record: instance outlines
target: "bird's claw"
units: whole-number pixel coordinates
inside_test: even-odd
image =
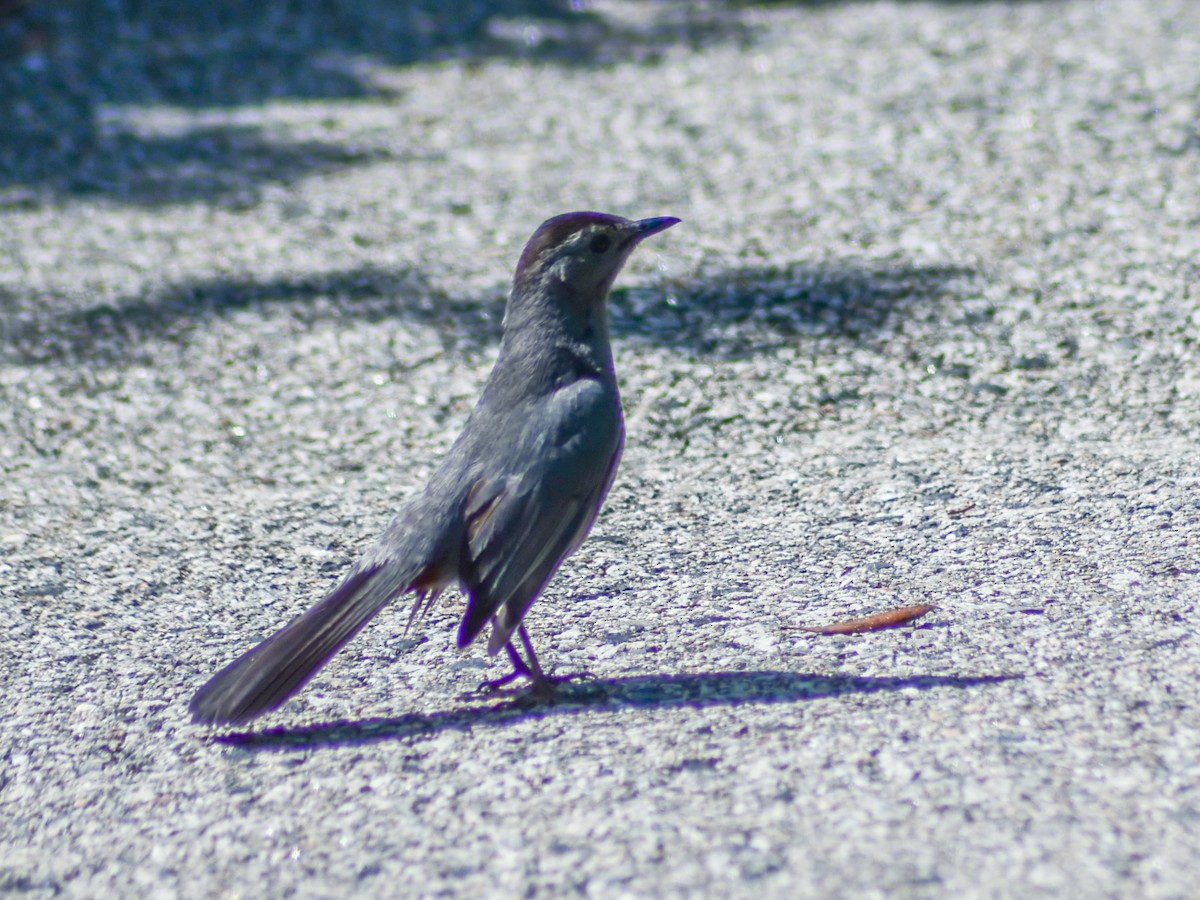
[[[517,679],[521,677],[525,677],[530,674],[526,672],[513,671],[502,677],[483,681],[470,693],[475,694],[489,694],[497,692]]]
[[[596,681],[596,676],[589,672],[578,672],[561,675],[537,675],[531,672],[514,670],[501,677],[481,682],[469,695],[484,695],[497,693],[521,677],[530,678],[530,683],[522,692],[527,698],[541,700],[552,700],[559,697],[561,686],[573,682]]]

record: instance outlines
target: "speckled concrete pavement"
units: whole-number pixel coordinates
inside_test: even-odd
[[[0,828],[0,893],[28,896],[538,896],[1193,896],[1200,827],[1200,664],[1193,624],[1200,592],[1200,5],[1189,2],[863,3],[338,3],[206,4],[186,25],[168,9],[100,0],[90,4],[40,3],[0,19]],[[595,674],[553,708],[467,694],[499,669],[479,647],[453,648],[458,596],[406,635],[407,609],[390,609],[280,712],[235,733],[190,725],[187,698],[216,668],[323,595],[428,474],[460,427],[491,366],[508,277],[524,239],[544,217],[577,207],[685,220],[635,257],[613,299],[613,331],[628,420],[626,462],[595,532],[528,618],[545,664]],[[825,638],[796,629],[922,601],[940,608],[909,628]]]

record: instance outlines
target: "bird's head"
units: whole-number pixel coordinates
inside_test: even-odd
[[[634,248],[645,238],[669,228],[681,220],[673,217],[658,217],[635,220],[594,212],[574,212],[553,217],[539,226],[527,243],[516,268],[513,287],[514,303],[525,294],[548,295],[562,302],[587,306],[603,303],[618,273]]]

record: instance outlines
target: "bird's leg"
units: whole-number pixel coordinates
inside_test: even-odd
[[[529,662],[527,673],[533,683],[532,688],[534,694],[551,698],[557,694],[557,685],[575,680],[588,679],[594,677],[589,673],[583,672],[557,676],[547,676],[541,668],[528,633],[525,627],[522,623],[518,628],[518,634],[526,652],[526,656]]]
[[[477,693],[493,692],[509,684],[520,677],[528,677],[532,683],[532,694],[539,697],[550,698],[556,697],[558,685],[565,682],[594,677],[587,673],[575,673],[562,676],[549,676],[545,674],[540,665],[530,637],[523,624],[518,629],[518,635],[525,650],[526,657],[524,660],[511,640],[506,643],[505,648],[513,667],[512,671],[506,675],[496,679],[485,681],[476,689]]]
[[[524,624],[518,626],[518,634],[526,652],[529,662],[529,667],[532,671],[529,673],[532,680],[536,683],[546,681],[547,678],[541,668],[539,663],[530,638]],[[510,641],[509,646],[513,646]]]
[[[496,679],[484,681],[476,690],[480,693],[496,691],[520,677],[524,676],[537,679],[535,675],[521,658],[513,643],[508,641],[505,648],[513,667],[513,671],[502,677]],[[537,667],[536,658],[533,665]]]

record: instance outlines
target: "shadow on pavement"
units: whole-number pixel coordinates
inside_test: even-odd
[[[369,266],[351,270],[258,280],[223,277],[205,281],[183,282],[146,294],[80,308],[48,311],[43,304],[0,298],[0,357],[24,365],[82,364],[117,365],[144,364],[154,352],[145,346],[159,340],[186,344],[192,331],[255,306],[264,308],[263,319],[275,318],[269,307],[282,305],[301,328],[329,319],[358,319],[373,322],[389,319],[444,323],[446,328],[472,328],[471,318],[480,318],[473,304],[456,303],[429,288],[421,273],[408,270],[391,271]],[[279,341],[289,340],[287,327],[269,329]]]
[[[247,204],[255,202],[257,185],[290,181],[310,173],[363,162],[365,157],[335,143],[296,142],[256,132],[258,125],[194,125],[177,137],[142,133],[120,117],[123,110],[163,107],[186,111],[251,109],[277,101],[342,101],[395,94],[376,77],[377,70],[460,61],[475,65],[498,59],[591,70],[626,62],[655,66],[672,46],[699,48],[720,43],[751,47],[770,25],[761,18],[773,7],[825,7],[857,0],[793,0],[774,2],[671,0],[625,4],[621,16],[577,0],[297,0],[183,2],[179,0],[0,0],[0,206],[40,206],[61,195],[98,197],[139,205],[191,202]],[[213,157],[196,144],[206,142],[229,148]],[[221,189],[208,194],[200,187],[212,181]],[[940,0],[950,6],[978,0]],[[148,160],[155,175],[144,179]]]
[[[250,307],[260,307],[264,321],[263,340],[289,340],[293,330],[270,321],[286,315],[301,329],[327,320],[411,323],[436,329],[447,352],[482,352],[499,341],[505,284],[476,297],[453,297],[429,285],[423,272],[369,267],[264,280],[223,278],[167,286],[157,291],[82,308],[48,309],[43,298],[0,297],[0,358],[23,365],[59,364],[146,364],[156,341],[186,342],[191,331]],[[720,358],[752,356],[814,335],[862,339],[883,328],[890,316],[902,310],[960,295],[975,273],[955,266],[914,266],[901,263],[849,260],[815,264],[799,261],[786,266],[733,268],[690,281],[615,290],[611,302],[611,328],[615,340],[668,347],[689,353]]]
[[[865,338],[882,329],[894,313],[961,293],[976,272],[960,266],[916,266],[901,262],[849,259],[818,263],[799,261],[780,266],[750,266],[727,269],[688,281],[632,292],[624,288],[614,291],[611,301],[611,325],[614,337],[681,348],[699,355],[727,358],[753,356],[809,336],[831,336],[852,339]]]
[[[312,174],[384,160],[401,161],[409,156],[402,151],[321,140],[285,140],[269,135],[257,126],[243,124],[190,127],[177,134],[142,135],[115,129],[90,144],[70,162],[71,193],[78,195],[104,195],[130,204],[149,205],[199,202],[228,209],[251,208],[259,202],[264,186],[287,184]]]
[[[215,742],[253,750],[287,751],[425,737],[449,730],[469,730],[481,727],[503,727],[520,721],[589,712],[613,712],[631,708],[648,710],[752,704],[792,703],[847,694],[863,694],[910,689],[967,688],[996,684],[1023,677],[1016,675],[876,677],[842,677],[770,671],[641,676],[587,681],[561,686],[559,698],[551,702],[536,702],[521,695],[503,702],[459,708],[428,714],[411,714],[398,717],[324,723],[295,729],[273,728],[258,732],[232,732],[214,738]]]
[[[571,0],[279,0],[257,3],[217,0],[200,4],[143,0],[43,1],[13,4],[0,7],[0,195],[0,205],[38,204],[57,194],[101,196],[133,204],[228,200],[222,193],[207,197],[191,185],[197,167],[209,167],[209,176],[238,184],[234,202],[247,202],[260,178],[277,182],[359,159],[335,147],[288,147],[286,139],[258,147],[236,126],[198,127],[174,141],[144,135],[120,121],[120,110],[143,107],[228,111],[276,101],[350,100],[393,93],[374,78],[378,67],[402,67],[456,60],[479,64],[493,59],[525,60],[536,64],[594,68],[624,61],[653,63],[672,45],[698,46],[717,41],[750,41],[753,30],[735,8],[682,2],[648,4],[634,19],[618,19]],[[191,145],[194,139],[227,142],[217,132],[226,127],[247,151],[209,160]],[[271,154],[291,162],[274,174],[259,163]],[[152,159],[161,176],[146,183],[141,179],[144,158]]]

